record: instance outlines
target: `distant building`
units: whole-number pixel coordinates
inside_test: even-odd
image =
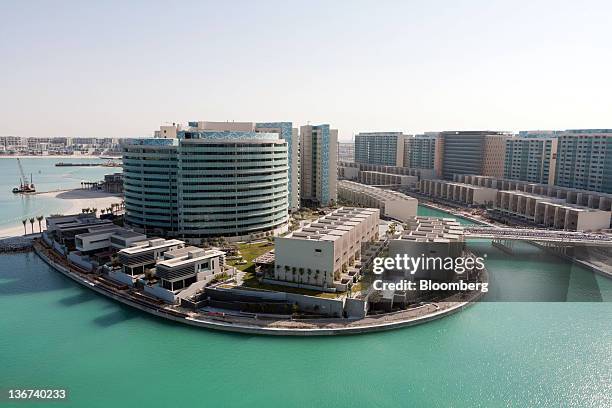
[[[377,172],[398,175],[415,176],[418,180],[425,179],[434,179],[434,170],[432,169],[413,168],[393,166],[377,165],[357,163],[347,162],[340,162],[338,165],[338,174],[340,178],[352,180],[361,180],[360,172]]]
[[[524,181],[505,179],[476,175],[455,175],[455,181],[481,187],[491,188],[504,191],[515,191],[557,199],[561,199],[564,203],[594,209],[610,212],[612,209],[612,194],[546,184],[533,183]]]
[[[557,151],[557,139],[550,137],[528,137],[524,136],[507,139],[506,144],[504,178],[513,179],[545,184],[554,184],[556,171]]]
[[[392,166],[404,166],[404,147],[405,141],[409,136],[405,135],[401,132],[361,132],[355,136],[355,162],[367,164],[385,165]]]
[[[417,176],[411,175],[404,175],[371,171],[359,171],[359,182],[367,185],[380,186],[412,187],[417,187],[419,180]]]
[[[435,145],[439,142],[440,137],[435,134],[425,134],[423,135],[417,135],[414,137],[409,137],[405,139],[404,158],[403,164],[405,167],[427,169],[434,169],[436,165],[436,154],[440,154]]]
[[[355,146],[354,142],[338,142],[338,162],[355,162]]]
[[[301,181],[301,199],[306,202],[314,205],[327,206],[336,201],[337,197],[337,144],[338,130],[329,128],[331,127],[327,124],[321,125],[311,125],[301,126],[300,131],[301,157],[301,169],[300,173]]]
[[[421,180],[419,189],[421,193],[430,197],[448,201],[460,203],[464,205],[493,205],[497,191],[496,189],[449,181],[443,180]]]
[[[50,156],[57,155],[91,155],[116,154],[119,150],[120,143],[121,139],[111,138],[90,138],[48,137],[30,137],[0,136],[0,150],[3,154],[14,155]]]
[[[108,174],[104,176],[104,180],[103,185],[104,191],[111,193],[123,193],[123,173],[114,173],[112,174]]]
[[[381,215],[403,221],[407,220],[417,215],[418,200],[398,192],[390,190],[386,190],[372,186],[345,180],[338,181],[338,195],[339,199],[350,204],[368,208],[379,208]]]
[[[558,229],[574,231],[589,231],[609,228],[611,219],[610,212],[567,203],[564,198],[554,198],[521,191],[497,191],[494,209],[504,214],[520,218],[536,225]]]
[[[569,130],[558,133],[558,149],[556,168],[556,176],[555,185],[607,193],[612,193],[612,129],[581,129],[579,130]]]
[[[449,180],[453,179],[454,174],[477,174],[502,177],[504,172],[505,149],[506,145],[505,140],[510,137],[507,133],[502,132],[482,131],[451,131],[440,133],[443,145],[442,172],[443,179]]]
[[[289,207],[291,211],[297,211],[300,207],[300,156],[300,139],[297,128],[294,128],[291,122],[267,122],[265,123],[257,123],[255,126],[255,132],[273,133],[277,133],[279,137],[287,142],[287,146],[289,170],[288,188],[289,196]]]

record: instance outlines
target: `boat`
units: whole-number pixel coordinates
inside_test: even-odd
[[[30,180],[29,184],[25,174],[21,162],[19,158],[17,158],[18,167],[21,175],[19,187],[14,187],[11,191],[15,194],[32,193],[36,192],[33,182],[32,177],[32,173],[30,176]]]

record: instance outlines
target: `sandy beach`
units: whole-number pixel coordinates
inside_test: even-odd
[[[122,199],[120,195],[111,194],[103,191],[84,189],[76,189],[67,191],[43,193],[39,196],[59,199],[60,200],[66,200],[66,209],[61,212],[66,215],[81,213],[83,208],[97,208],[100,215],[100,209],[106,209],[113,203],[120,203]],[[4,238],[24,235],[24,227],[21,225],[11,226],[0,228],[0,238]],[[34,232],[38,234],[38,222],[34,222]],[[27,225],[27,232],[31,234],[31,226],[28,220]],[[43,231],[45,227],[45,223],[43,219],[42,223]]]

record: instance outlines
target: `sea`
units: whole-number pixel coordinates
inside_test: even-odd
[[[12,193],[12,189],[19,186],[21,177],[17,159],[3,156],[0,160],[0,213],[0,229],[21,225],[21,220],[41,215],[45,216],[61,212],[71,206],[67,200],[39,195],[25,195]],[[103,180],[105,174],[121,171],[121,168],[111,167],[56,167],[55,163],[103,163],[108,160],[87,157],[83,158],[20,158],[27,182],[32,180],[37,192],[81,188],[81,182],[94,182]]]
[[[51,406],[64,407],[403,407],[612,407],[612,280],[593,273],[525,243],[515,243],[513,256],[492,247],[490,241],[480,240],[469,244],[474,251],[487,254],[486,264],[491,276],[491,290],[483,300],[456,314],[418,326],[373,334],[311,338],[275,337],[227,333],[191,327],[156,318],[93,293],[52,270],[33,253],[0,255],[0,406],[31,407]],[[92,168],[55,168],[51,159],[24,160],[24,168],[34,173],[35,184],[52,188],[78,186],[81,180],[99,176]],[[7,389],[65,389],[68,397],[62,402],[10,401]],[[17,164],[2,158],[3,191],[13,187]],[[23,200],[11,202],[2,215],[6,221],[24,216]],[[52,203],[34,202],[38,213],[55,210]],[[419,215],[449,216],[441,211],[419,207]]]

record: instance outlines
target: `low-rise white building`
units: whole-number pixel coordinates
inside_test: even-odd
[[[183,289],[188,287],[192,284],[207,277],[221,272],[225,263],[225,253],[217,250],[206,250],[201,248],[190,246],[170,251],[164,252],[164,260],[157,263],[155,273],[156,278],[160,280],[159,285],[163,288],[172,291]]]
[[[74,242],[75,235],[91,232],[98,228],[111,228],[116,226],[109,220],[97,218],[94,213],[78,213],[80,214],[50,216],[45,218],[46,228],[46,233],[59,243],[71,246]]]
[[[454,272],[441,267],[438,258],[443,260],[449,258],[455,259],[462,256],[465,248],[464,231],[463,227],[454,218],[414,217],[405,224],[405,228],[400,238],[389,240],[389,257],[393,257],[406,255],[411,258],[422,258],[425,262],[429,262],[429,267],[421,267],[415,271],[402,271],[404,277],[411,276],[415,279],[430,279],[440,281],[447,281],[452,280]]]
[[[83,254],[89,254],[105,250],[113,249],[118,250],[128,247],[134,243],[148,239],[146,235],[132,231],[116,225],[111,225],[107,226],[99,227],[89,229],[90,232],[75,235],[75,248]]]
[[[419,186],[420,193],[431,197],[461,203],[467,205],[492,205],[495,200],[497,190],[493,188],[482,187],[473,185],[443,180],[427,180],[421,179]]]
[[[378,239],[379,208],[362,208],[342,207],[302,228],[284,237],[275,237],[275,262],[273,278],[265,278],[264,282],[300,287],[333,291],[337,288],[345,288],[349,279],[341,274],[360,257],[362,244]]]
[[[356,205],[373,208],[379,208],[382,215],[402,221],[404,221],[416,216],[418,207],[418,200],[401,193],[395,191],[383,189],[346,180],[342,180],[338,182],[338,195],[339,199],[350,203]]]
[[[118,259],[122,266],[124,273],[130,275],[139,275],[144,273],[145,269],[154,267],[157,261],[162,261],[165,252],[179,249],[185,247],[185,242],[174,239],[167,240],[162,238],[155,238],[142,242],[138,243],[128,248],[123,249],[118,252]]]
[[[567,203],[566,198],[556,198],[519,191],[497,191],[494,209],[504,214],[520,218],[529,222],[546,227],[575,231],[589,231],[608,228],[611,220],[611,212]]]

